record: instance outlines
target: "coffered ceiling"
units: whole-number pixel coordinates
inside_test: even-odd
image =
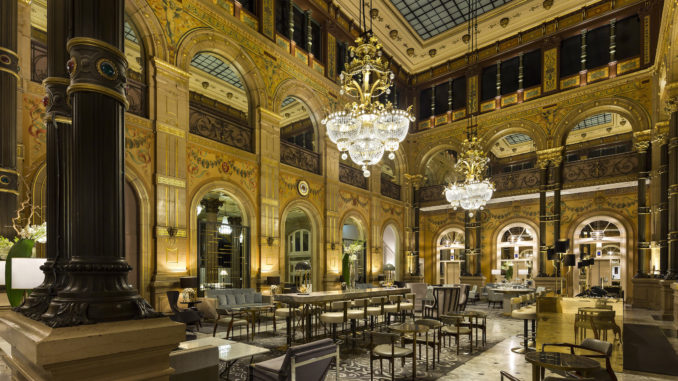
[[[462,39],[467,33],[468,8],[467,0],[372,0],[372,12],[366,7],[368,23],[372,21],[372,29],[384,47],[384,50],[410,73],[417,73],[463,55],[468,52],[468,46]],[[478,0],[478,47],[481,48],[521,31],[526,30],[596,2],[595,0]],[[336,4],[359,26],[360,2],[355,0],[334,0]]]

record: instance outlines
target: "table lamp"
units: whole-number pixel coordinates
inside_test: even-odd
[[[190,276],[186,277],[180,277],[180,286],[182,289],[182,301],[185,303],[190,303],[195,302],[197,298],[197,294],[196,290],[198,287],[198,278],[195,276]]]
[[[311,267],[310,263],[307,261],[297,262],[295,266],[295,271],[299,272],[301,273],[301,277],[300,281],[298,285],[300,293],[306,293],[309,287],[308,280],[308,274],[310,273]],[[301,288],[303,283],[303,289]]]
[[[390,286],[391,285],[393,284],[393,278],[392,276],[395,271],[395,267],[392,263],[388,263],[386,264],[385,264],[383,269],[386,275],[386,284]]]

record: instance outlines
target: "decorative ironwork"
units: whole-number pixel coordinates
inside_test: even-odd
[[[422,187],[419,190],[419,201],[421,202],[440,201],[445,200],[444,191],[446,187],[445,185],[434,185],[430,186]]]
[[[518,190],[520,189],[525,191],[532,190],[537,191],[539,186],[539,169],[528,169],[526,170],[516,171],[508,173],[503,173],[492,176],[496,188],[496,192],[506,192]]]
[[[318,174],[321,174],[321,167],[320,154],[303,148],[294,144],[285,141],[281,141],[280,161],[284,164],[290,165],[303,170]]]
[[[363,176],[363,172],[360,170],[345,164],[339,162],[339,181],[343,183],[364,189],[368,189],[368,185],[367,178]]]
[[[385,196],[393,199],[400,200],[401,198],[401,186],[397,184],[392,182],[386,178],[382,177],[381,180],[381,194]]]
[[[40,42],[35,40],[31,40],[31,81],[41,83],[48,76],[47,65],[47,46]]]
[[[197,135],[250,152],[253,152],[253,133],[251,128],[247,124],[247,120],[245,114],[240,111],[195,93],[191,93],[190,105],[189,128],[190,132]]]
[[[563,182],[578,182],[603,178],[623,176],[636,176],[639,169],[639,163],[637,155],[633,152],[626,153],[595,158],[566,163],[563,169]]]

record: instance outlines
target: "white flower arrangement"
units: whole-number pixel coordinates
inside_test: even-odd
[[[33,240],[39,243],[46,243],[47,239],[47,229],[46,222],[44,222],[40,225],[27,225],[19,231],[17,236],[22,239],[28,239]]]
[[[349,261],[354,262],[358,260],[358,254],[362,252],[363,248],[363,242],[361,241],[354,241],[352,244],[344,246],[344,256],[348,256]]]

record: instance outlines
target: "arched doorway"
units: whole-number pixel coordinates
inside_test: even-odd
[[[449,228],[441,233],[436,240],[436,261],[438,270],[436,276],[436,283],[441,284],[460,284],[462,256],[465,249],[465,236],[463,231],[458,228]]]
[[[511,281],[522,281],[531,278],[538,265],[538,248],[539,242],[535,229],[524,223],[515,223],[507,226],[501,230],[497,238],[497,267],[506,280]]]
[[[575,295],[593,286],[604,287],[619,287],[620,296],[626,286],[627,231],[621,222],[614,218],[607,216],[597,216],[586,219],[575,228],[573,240],[573,252],[576,258],[576,263],[573,282]]]
[[[384,269],[387,264],[395,266],[395,280],[400,281],[402,269],[401,270],[402,263],[400,251],[400,243],[396,227],[392,224],[388,224],[384,229],[382,236],[382,244],[383,258],[382,269]],[[383,275],[387,278],[387,273]]]
[[[357,218],[350,216],[345,219],[342,228],[342,250],[345,250],[347,247],[356,242],[362,242],[362,252],[357,255],[356,268],[356,283],[367,283],[367,270],[366,265],[367,261],[366,254],[366,243],[364,229],[361,223]]]
[[[198,269],[198,276],[201,290],[223,288],[246,288],[250,286],[250,230],[246,223],[240,203],[234,197],[223,190],[218,189],[207,192],[197,207]]]
[[[294,207],[287,212],[284,223],[285,248],[284,263],[284,271],[283,271],[285,282],[297,285],[301,277],[308,274],[295,270],[298,263],[305,262],[311,265],[312,272],[314,263],[313,259],[314,241],[313,227],[309,216],[302,208]]]
[[[139,214],[139,201],[135,191],[129,181],[124,181],[124,202],[125,224],[125,259],[132,269],[128,274],[128,283],[139,290],[140,263]]]

